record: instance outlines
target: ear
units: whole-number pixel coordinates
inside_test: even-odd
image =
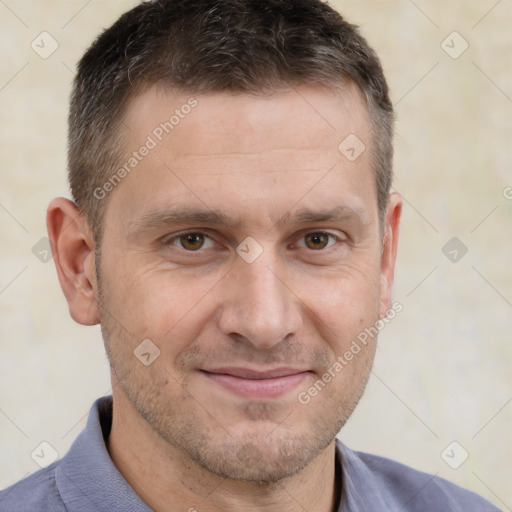
[[[52,201],[47,210],[46,224],[60,285],[68,302],[70,315],[76,322],[85,325],[94,325],[99,323],[97,300],[98,300],[94,251],[94,241],[87,222],[75,203],[65,198],[57,198]]]
[[[394,271],[396,259],[399,234],[399,227],[402,209],[402,198],[398,193],[394,192],[389,195],[387,208],[385,214],[382,253],[381,259],[380,306],[380,316],[384,318],[391,307],[391,294],[394,277]]]

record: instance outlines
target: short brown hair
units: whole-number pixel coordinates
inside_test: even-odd
[[[97,244],[101,244],[104,212],[108,201],[96,199],[94,191],[108,181],[123,159],[122,118],[129,100],[149,86],[157,83],[189,93],[230,91],[258,94],[301,84],[315,84],[337,87],[350,80],[357,84],[366,97],[373,135],[372,154],[377,187],[379,213],[384,214],[392,178],[392,156],[393,108],[379,59],[358,31],[357,27],[345,21],[339,13],[320,0],[151,0],[142,3],[124,14],[98,37],[80,60],[70,102],[68,158],[68,176],[73,199],[88,221]]]

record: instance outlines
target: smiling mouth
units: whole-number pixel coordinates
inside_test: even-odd
[[[201,373],[211,382],[235,394],[245,398],[256,399],[263,399],[279,397],[294,389],[308,377],[313,373],[307,370],[292,368],[278,368],[269,370],[261,371],[252,370],[247,368],[217,368],[219,369],[201,370]]]

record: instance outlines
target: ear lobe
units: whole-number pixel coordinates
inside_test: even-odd
[[[85,325],[94,325],[99,323],[99,318],[97,304],[98,299],[94,255],[94,241],[86,220],[76,205],[71,201],[65,198],[57,198],[52,201],[47,210],[46,224],[58,276],[61,287],[68,303],[70,315],[76,322]]]
[[[381,257],[380,308],[380,316],[383,318],[391,307],[391,294],[394,277],[394,271],[398,246],[399,230],[402,208],[402,198],[397,192],[392,192],[389,197],[385,215],[382,253]]]

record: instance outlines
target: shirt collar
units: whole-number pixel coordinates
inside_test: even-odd
[[[64,502],[70,512],[89,512],[93,510],[100,512],[110,512],[114,510],[123,510],[123,512],[151,512],[150,508],[146,505],[122,476],[110,458],[105,442],[111,430],[112,418],[112,396],[106,396],[95,401],[91,408],[85,429],[79,435],[56,469],[55,475],[57,487]],[[336,439],[336,478],[341,480],[341,499],[337,512],[357,512],[370,510],[367,505],[374,502],[376,511],[382,497],[375,494],[367,484],[372,476],[364,474],[369,471],[354,453]],[[364,487],[364,504],[362,493]]]
[[[97,399],[91,408],[86,427],[79,435],[57,468],[55,474],[57,487],[65,504],[70,512],[90,512],[94,510],[98,512],[111,512],[116,509],[125,512],[151,512],[150,508],[143,502],[119,472],[109,456],[105,443],[110,431],[112,419],[112,396]]]

